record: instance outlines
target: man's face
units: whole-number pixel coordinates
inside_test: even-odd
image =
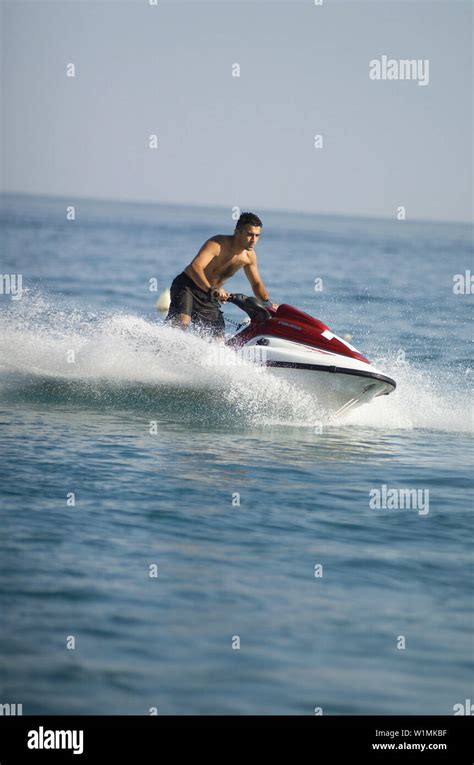
[[[240,238],[240,242],[243,247],[248,250],[253,250],[260,236],[261,230],[260,226],[253,226],[249,224],[240,229],[237,229],[237,233],[239,234]]]

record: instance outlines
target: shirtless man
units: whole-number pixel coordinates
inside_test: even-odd
[[[186,329],[191,321],[196,325],[215,336],[222,338],[224,334],[224,318],[217,301],[225,302],[230,296],[221,285],[242,267],[249,281],[255,296],[265,302],[269,302],[268,293],[258,272],[256,255],[254,249],[261,232],[262,222],[254,213],[244,212],[239,218],[233,235],[216,235],[207,240],[191,263],[173,281],[171,287],[171,303],[166,320]]]

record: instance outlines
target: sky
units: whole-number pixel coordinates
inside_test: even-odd
[[[158,0],[155,6],[148,0],[51,0],[1,0],[1,191],[124,200],[395,218],[399,207],[404,206],[407,219],[469,221],[473,211],[472,4],[461,0],[386,1],[298,0]],[[424,86],[415,79],[370,79],[370,61],[383,58],[429,61],[429,82]],[[76,77],[67,77],[67,65],[73,63]],[[150,135],[157,135],[157,148],[150,148]],[[315,135],[322,135],[322,146],[315,148]]]

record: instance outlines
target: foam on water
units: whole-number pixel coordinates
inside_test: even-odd
[[[0,391],[3,398],[14,396],[17,400],[22,394],[30,400],[35,395],[39,398],[101,401],[111,406],[164,404],[169,411],[195,409],[200,418],[205,410],[212,417],[231,419],[237,415],[246,421],[263,424],[268,421],[285,421],[305,424],[309,418],[314,422],[321,420],[322,414],[315,401],[295,390],[283,380],[278,380],[264,368],[243,359],[233,351],[189,332],[185,333],[135,315],[125,313],[103,314],[69,311],[37,294],[0,317]]]
[[[334,422],[331,413],[323,412],[313,398],[271,374],[267,369],[237,357],[234,352],[191,333],[186,333],[129,313],[93,313],[70,308],[64,301],[37,293],[30,293],[0,316],[0,393],[3,399],[37,396],[40,400],[99,401],[109,406],[164,405],[171,412],[187,410],[188,417],[195,411],[200,418],[208,411],[209,416],[231,421],[235,417],[250,424],[280,424],[312,427],[319,422],[378,428],[387,430],[423,428],[444,431],[468,432],[473,430],[471,396],[465,385],[461,388],[456,375],[448,370],[439,370],[436,374],[390,357],[377,365],[397,381],[397,390],[390,396],[379,398]]]
[[[388,358],[383,367],[383,371],[397,381],[397,389],[393,394],[375,399],[369,405],[360,407],[347,415],[344,423],[359,426],[381,428],[386,430],[405,429],[425,429],[449,432],[474,432],[472,390],[467,389],[465,380],[459,380],[459,375],[448,369],[434,371],[421,369],[408,362],[402,364]]]

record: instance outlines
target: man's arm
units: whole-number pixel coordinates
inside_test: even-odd
[[[268,293],[260,276],[257,265],[257,259],[255,253],[249,253],[250,263],[244,267],[244,271],[253,291],[254,295],[258,298],[265,301],[269,299]]]
[[[204,270],[214,257],[219,256],[221,245],[214,239],[207,240],[186,270],[190,269],[193,280],[203,290],[207,292],[212,286],[209,282],[205,274]]]

